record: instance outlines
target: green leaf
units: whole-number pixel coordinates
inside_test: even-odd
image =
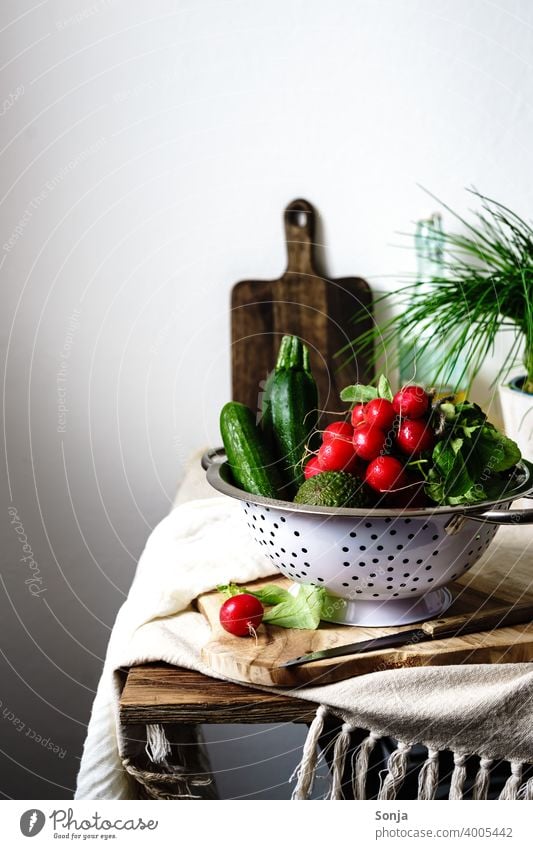
[[[498,463],[494,468],[494,471],[498,472],[507,470],[518,463],[522,457],[521,451],[517,443],[503,434],[496,431],[497,443],[499,444],[500,452],[500,459]]]
[[[449,439],[438,442],[433,449],[432,458],[437,468],[442,475],[447,476],[453,468],[456,462],[457,455],[460,451],[463,445],[463,439],[459,438]]]
[[[453,505],[474,503],[488,498],[496,500],[508,484],[497,475],[515,467],[521,457],[519,447],[487,421],[486,416],[478,405],[468,402],[456,405],[454,417],[444,423],[444,437],[434,448],[432,456],[433,465],[425,472],[427,496],[438,503]]]
[[[479,483],[474,484],[463,492],[462,494],[452,495],[448,492],[443,481],[434,480],[436,481],[426,484],[425,491],[429,498],[442,505],[449,505],[454,506],[462,504],[471,504],[485,499],[486,495],[484,489]]]
[[[438,504],[446,504],[446,495],[444,485],[442,481],[438,481],[426,484],[425,488],[425,492],[428,497]]]
[[[516,486],[516,480],[508,473],[499,473],[485,480],[483,484],[487,500],[496,501],[504,499],[507,493]]]
[[[465,442],[460,437],[439,442],[434,448],[432,457],[436,468],[441,477],[442,491],[445,498],[461,496],[471,488],[474,482],[470,476],[462,451]],[[427,495],[433,496],[429,491]]]
[[[387,400],[392,401],[393,397],[393,393],[389,382],[386,376],[382,374],[379,378],[377,388],[378,397],[383,398]]]
[[[463,495],[455,497],[448,496],[446,503],[452,506],[463,504],[472,504],[484,500],[486,496],[483,488],[480,484],[476,484],[468,490]]]
[[[460,429],[467,438],[469,438],[477,431],[483,426],[481,425],[475,425],[471,426],[465,425],[461,425]]]
[[[255,596],[263,605],[276,605],[287,601],[292,598],[291,594],[284,588],[274,585],[268,585],[256,591],[244,590],[248,593]]]
[[[262,619],[264,623],[287,628],[316,630],[320,622],[322,607],[326,594],[325,590],[311,585],[302,584],[299,588],[298,594],[294,596],[290,595],[289,599],[278,604],[267,611]]]
[[[487,476],[497,472],[505,471],[518,463],[521,458],[520,450],[515,442],[488,424],[480,430],[472,441],[472,460],[477,464],[478,470],[477,478],[483,474]]]
[[[449,402],[445,402],[438,404],[438,409],[442,412],[444,416],[446,421],[450,422],[454,420],[456,414],[456,410],[455,405]]]
[[[365,403],[378,397],[378,391],[375,387],[362,385],[363,384],[356,384],[345,388],[341,391],[340,396],[342,401],[353,403]]]
[[[217,590],[228,598],[243,593],[244,589],[240,586],[231,582],[228,584],[217,585]]]
[[[257,598],[263,605],[275,605],[284,602],[293,598],[291,594],[285,589],[276,585],[268,585],[258,590],[253,590],[234,583],[228,583],[230,584],[217,586],[217,590],[225,595],[229,598],[244,593],[252,595]]]

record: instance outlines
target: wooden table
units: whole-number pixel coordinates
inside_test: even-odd
[[[278,723],[289,722],[304,723],[312,721],[317,708],[316,704],[286,695],[260,691],[229,682],[207,677],[201,673],[162,663],[153,663],[130,668],[120,701],[120,720],[125,725],[178,723],[192,725],[207,723]]]
[[[122,760],[125,768],[141,786],[145,798],[162,799],[180,798],[184,786],[176,779],[169,781],[177,764],[178,772],[184,767],[186,772],[197,775],[206,782],[192,788],[196,798],[211,799],[219,798],[216,783],[203,742],[197,746],[201,724],[264,723],[268,724],[297,723],[311,723],[318,705],[291,696],[259,691],[237,684],[208,677],[198,672],[162,663],[152,663],[129,668],[120,700],[120,719],[132,754]],[[146,760],[144,727],[157,724],[164,725],[167,738],[172,745],[172,753],[162,767],[151,764]]]

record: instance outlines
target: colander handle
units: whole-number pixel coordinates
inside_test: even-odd
[[[533,508],[529,509],[525,509],[510,509],[509,511],[499,510],[489,510],[480,514],[472,513],[465,514],[465,518],[475,521],[506,525],[533,524]],[[533,494],[529,494],[523,497],[533,498]]]
[[[222,462],[225,458],[225,451],[223,447],[218,448],[210,449],[204,453],[201,459],[201,467],[205,470],[215,462]]]

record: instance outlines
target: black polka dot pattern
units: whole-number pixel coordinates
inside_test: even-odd
[[[466,521],[458,533],[446,534],[445,527],[451,515],[427,517],[367,517],[355,520],[342,516],[313,515],[243,502],[245,520],[256,546],[283,575],[293,581],[324,586],[330,593],[347,599],[358,598],[384,602],[423,594],[450,583],[469,569],[485,552],[498,528],[493,525],[482,526]]]

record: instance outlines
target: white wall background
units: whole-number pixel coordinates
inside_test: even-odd
[[[412,267],[413,255],[397,248],[397,234],[436,209],[418,182],[461,211],[470,205],[463,187],[474,185],[528,216],[532,208],[533,70],[533,4],[524,0],[285,0],[173,0],[3,0],[0,25],[1,87],[0,265],[2,277],[1,343],[6,357],[4,392],[6,421],[4,451],[10,500],[18,507],[46,577],[50,611],[27,596],[9,524],[4,521],[5,588],[13,604],[7,652],[18,672],[37,682],[39,664],[29,662],[31,644],[13,609],[49,656],[41,686],[73,689],[64,696],[79,706],[69,744],[74,752],[116,609],[127,590],[140,549],[151,528],[168,510],[187,455],[200,446],[218,443],[217,412],[229,395],[229,290],[240,277],[277,277],[285,264],[281,212],[288,200],[303,195],[315,204],[323,217],[328,269],[333,276],[360,274],[376,287],[393,285],[399,272]],[[482,397],[495,367],[489,362],[479,393]],[[68,408],[58,432],[59,401]],[[13,675],[14,702],[24,695]],[[65,681],[53,663],[80,682]]]

